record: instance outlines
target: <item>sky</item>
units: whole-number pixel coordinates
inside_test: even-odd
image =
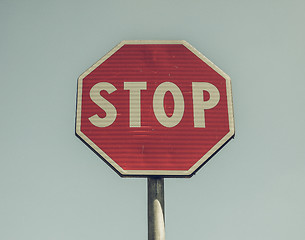
[[[122,40],[186,40],[231,77],[236,134],[234,138],[190,179],[165,179],[165,223],[166,239],[284,240],[289,239],[300,240],[305,238],[305,146],[304,142],[305,128],[305,76],[305,29],[305,2],[300,0],[283,1],[199,1],[147,0],[77,1],[66,0],[42,1],[0,0],[0,67],[1,71],[0,106],[0,240],[14,240],[147,239],[147,183],[145,178],[121,178],[75,136],[75,119],[77,80],[81,74]]]

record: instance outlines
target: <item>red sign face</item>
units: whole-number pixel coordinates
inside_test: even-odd
[[[214,154],[221,147],[234,136],[234,125],[230,78],[210,61],[185,41],[123,41],[79,77],[78,88],[76,127],[76,134],[113,168],[122,176],[135,175],[190,176]]]

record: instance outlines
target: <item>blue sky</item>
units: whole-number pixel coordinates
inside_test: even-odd
[[[74,135],[77,79],[81,74],[122,40],[186,40],[207,57],[231,77],[236,131],[235,139],[230,142],[191,179],[165,179],[165,192],[166,239],[233,239],[268,240],[305,239],[305,207],[305,149],[304,145],[305,61],[304,1],[160,1],[91,1],[13,1],[1,0],[0,5],[0,53],[1,78],[0,99],[1,114],[0,155],[0,239],[10,240],[134,239],[147,239],[146,179],[122,179]]]

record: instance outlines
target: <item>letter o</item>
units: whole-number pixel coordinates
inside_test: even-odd
[[[184,99],[182,94],[181,91],[178,86],[173,83],[169,82],[162,82],[156,89],[153,98],[153,107],[154,113],[157,119],[160,123],[161,124],[166,127],[173,127],[177,125],[181,120],[183,116],[184,112]],[[165,114],[164,103],[164,99],[165,95],[168,91],[172,94],[174,102],[174,109],[173,113],[171,117],[168,117],[166,113]]]

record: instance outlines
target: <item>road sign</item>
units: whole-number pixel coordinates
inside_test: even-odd
[[[78,80],[76,124],[76,135],[92,149],[118,173],[122,176],[149,176],[153,175],[170,176],[190,176],[197,170],[228,141],[234,136],[234,125],[231,86],[231,80],[227,75],[193,47],[185,41],[123,41],[81,75]]]

